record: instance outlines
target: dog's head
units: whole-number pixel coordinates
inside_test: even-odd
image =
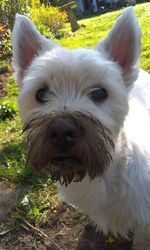
[[[42,36],[36,29],[32,22],[26,17],[17,15],[12,37],[13,51],[13,60],[16,70],[16,76],[17,80],[20,84],[20,93],[19,102],[21,114],[24,124],[24,129],[27,133],[29,152],[28,158],[30,163],[36,170],[50,173],[54,180],[59,180],[67,185],[72,181],[80,181],[86,174],[91,178],[102,175],[112,160],[116,142],[118,135],[128,111],[128,90],[137,77],[138,71],[137,62],[139,58],[141,46],[141,32],[139,26],[132,8],[127,8],[124,12],[118,19],[106,38],[102,40],[93,49],[81,49],[71,50],[62,48],[50,40]]]

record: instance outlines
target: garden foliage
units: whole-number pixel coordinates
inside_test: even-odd
[[[9,56],[11,55],[11,51],[10,36],[11,32],[10,34],[10,30],[7,25],[0,23],[0,59],[5,59]]]
[[[3,23],[7,24],[9,28],[12,28],[14,21],[16,13],[18,13],[23,14],[28,12],[29,5],[29,1],[31,0],[0,0],[0,22]]]
[[[10,119],[15,117],[16,113],[16,109],[13,103],[10,101],[6,99],[5,101],[1,101],[0,104],[0,119],[1,121],[5,121],[6,119]]]
[[[38,0],[32,0],[31,3],[31,7],[29,13],[29,15],[32,20],[36,25],[40,24],[45,26],[49,28],[52,32],[56,33],[58,30],[58,29],[62,28],[64,24],[67,20],[67,16],[66,12],[64,12],[60,11],[58,7],[54,7],[50,5],[48,5],[40,4],[40,1]]]
[[[0,0],[0,59],[7,59],[11,54],[11,31],[15,18],[16,13],[24,14],[25,15],[29,16],[36,25],[40,32],[44,35],[49,37],[49,36],[53,37],[51,33],[57,34],[58,30],[58,29],[62,28],[64,24],[67,20],[67,14],[65,11],[61,11],[58,7],[51,6],[50,4],[46,5],[46,4],[40,2],[40,0]]]

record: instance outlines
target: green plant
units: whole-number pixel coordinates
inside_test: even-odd
[[[8,62],[4,61],[0,62],[0,74],[4,74],[4,73],[8,72],[9,68],[10,68]]]
[[[8,28],[12,28],[14,21],[16,13],[18,13],[23,14],[28,12],[29,2],[29,0],[0,0],[0,22],[5,23],[10,27]]]
[[[12,55],[11,39],[11,32],[9,29],[7,35],[2,41],[2,46],[3,50],[2,48],[2,53],[1,57],[2,59],[6,59]]]
[[[14,118],[14,117],[16,113],[16,109],[14,104],[8,100],[3,100],[5,101],[1,101],[0,104],[0,121],[5,121],[3,120]]]
[[[27,219],[34,220],[39,223],[41,222],[43,223],[50,219],[48,218],[47,217],[47,212],[49,209],[53,210],[54,208],[58,203],[58,201],[55,195],[56,191],[55,192],[56,188],[55,186],[52,182],[50,178],[51,177],[35,176],[35,177],[32,181],[32,189],[30,189],[30,192],[23,196],[21,200],[20,201],[19,207]],[[31,175],[30,178],[31,180]]]
[[[18,95],[18,85],[13,81],[15,81],[13,76],[11,76],[8,78],[7,85],[7,89],[6,87],[8,97],[9,97],[10,100],[10,97],[12,102],[16,101],[17,98],[16,98]],[[14,101],[13,99],[14,96]]]
[[[53,38],[54,37],[52,32],[51,32],[50,28],[49,28],[43,24],[39,23],[38,24],[37,22],[36,27],[40,32],[41,34],[48,38],[51,37],[49,38]]]
[[[0,23],[0,59],[5,59],[9,56],[11,55],[11,44],[10,40],[11,40],[10,38],[11,34],[10,30],[7,25],[3,25],[5,24]]]
[[[41,3],[37,0],[32,0],[31,2],[31,6],[29,15],[32,20],[35,24],[39,24],[39,23],[46,26],[47,28],[48,26],[50,30],[55,33],[58,29],[62,28],[64,24],[67,20],[67,16],[66,12],[64,12],[60,11],[58,7],[54,7],[49,5],[45,6],[44,4],[39,4]]]

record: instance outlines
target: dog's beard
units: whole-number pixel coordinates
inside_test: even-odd
[[[87,174],[92,179],[98,176],[102,176],[109,165],[112,159],[111,153],[114,151],[114,145],[110,131],[98,120],[89,113],[85,114],[80,112],[71,113],[64,113],[60,114],[53,112],[54,113],[47,114],[35,113],[30,116],[24,126],[23,132],[27,131],[27,141],[29,149],[28,158],[28,162],[36,171],[48,174],[50,174],[54,181],[60,181],[61,184],[65,184],[66,186],[72,181],[81,181]],[[58,119],[62,119],[70,121],[80,127],[83,136],[78,141],[75,146],[69,149],[65,154],[61,152],[52,146],[50,141],[49,134],[49,129],[52,123],[58,120]]]

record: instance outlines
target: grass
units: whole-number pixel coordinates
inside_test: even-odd
[[[8,71],[10,66],[9,65],[7,61],[0,61],[0,74],[3,74],[7,72]]]
[[[69,33],[70,35],[65,36],[60,40],[60,44],[63,46],[71,48],[88,47],[92,47],[96,45],[99,40],[105,37],[112,26],[115,20],[122,12],[122,10],[118,10],[113,12],[102,14],[104,15],[98,15],[94,17],[83,19],[80,21],[78,21],[80,25],[84,25],[87,27],[83,27],[74,33]],[[143,33],[142,38],[142,44],[141,63],[141,67],[150,73],[150,31],[149,27],[150,21],[150,3],[146,3],[144,4],[140,4],[138,5],[134,8]],[[67,25],[66,29],[63,30],[67,32],[69,25]]]
[[[50,196],[52,200],[55,192],[55,185],[51,182],[50,178],[32,175],[33,174],[30,168],[26,163],[26,150],[23,136],[21,135],[22,125],[19,117],[19,113],[17,104],[18,86],[14,84],[14,79],[11,75],[7,82],[7,95],[1,102],[1,104],[7,103],[13,108],[9,112],[14,114],[4,119],[0,116],[0,177],[2,176],[17,182],[23,182],[28,183],[32,187],[28,193],[23,197],[20,203],[20,207],[23,215],[29,218],[29,219],[46,220],[46,208],[50,205]],[[84,25],[87,27],[83,27],[74,33],[69,32],[70,27],[68,23],[62,31],[65,32],[65,36],[58,42],[63,46],[71,48],[86,47],[92,47],[102,38],[106,35],[108,31],[112,26],[115,20],[123,10],[120,10],[89,18],[83,19],[79,21],[80,25]],[[149,27],[150,19],[150,2],[145,4],[137,5],[135,8],[136,13],[143,32],[142,42],[141,67],[150,73],[150,31]],[[6,62],[0,64],[2,72],[8,70],[8,66]],[[19,214],[13,214],[16,219]]]

